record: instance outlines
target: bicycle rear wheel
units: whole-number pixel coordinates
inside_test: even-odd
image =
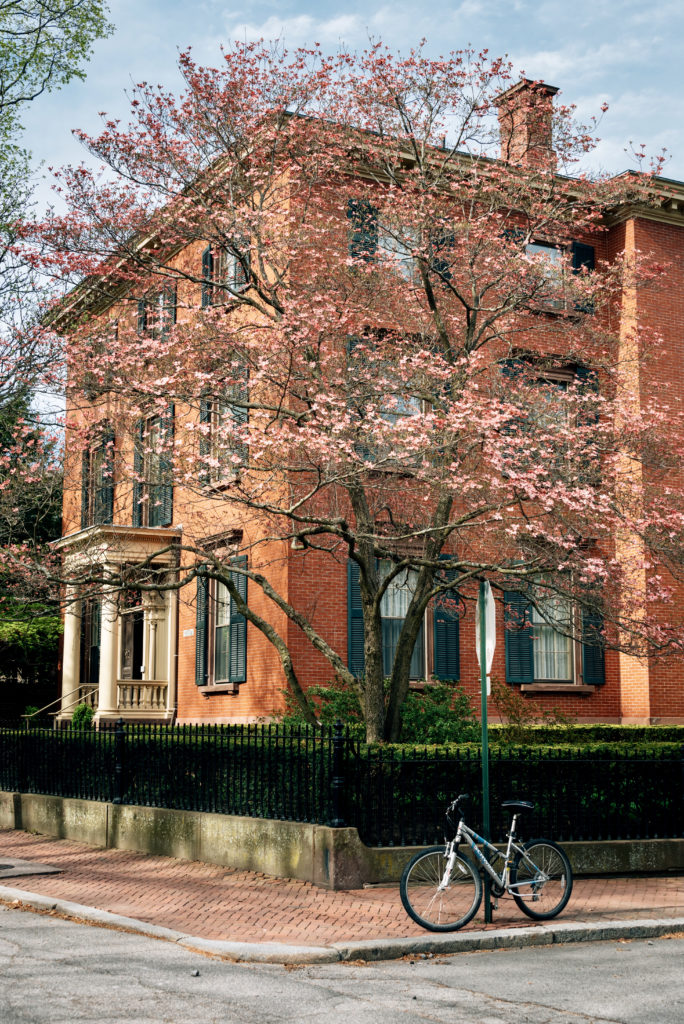
[[[538,839],[527,842],[523,848],[523,852],[516,855],[511,871],[511,886],[518,886],[511,891],[516,904],[528,917],[539,920],[550,919],[558,915],[565,907],[571,895],[573,884],[573,876],[569,861],[564,851],[553,841]]]
[[[457,854],[447,887],[442,888],[442,881],[446,867],[445,846],[435,846],[414,856],[405,867],[400,883],[400,895],[405,910],[415,922],[430,931],[448,931],[460,929],[471,920],[477,912],[482,896],[482,886],[479,874],[469,860]]]

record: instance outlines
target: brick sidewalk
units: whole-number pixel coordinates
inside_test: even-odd
[[[281,942],[287,944],[326,945],[334,941],[421,936],[428,934],[409,920],[400,903],[397,885],[333,893],[305,883],[200,863],[115,850],[103,850],[82,844],[14,831],[0,830],[0,857],[15,857],[49,864],[64,870],[60,875],[13,878],[7,884],[19,889],[75,902],[205,938],[247,942]],[[576,879],[571,901],[561,918],[563,922],[598,922],[606,920],[666,918],[684,916],[684,877],[659,877]],[[532,924],[510,900],[502,901],[491,927],[520,927]],[[462,931],[484,928],[482,908],[473,922]]]

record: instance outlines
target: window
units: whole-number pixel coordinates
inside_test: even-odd
[[[106,426],[98,432],[97,436],[83,453],[82,466],[82,486],[81,527],[113,523],[114,478],[113,473],[115,436],[111,427]]]
[[[382,346],[395,344],[391,336],[381,331],[370,337],[347,339],[348,359],[349,404],[358,420],[359,441],[355,445],[355,451],[365,462],[382,463],[382,467],[400,471],[403,467],[408,471],[416,464],[417,456],[413,453],[402,458],[389,431],[378,429],[380,425],[371,413],[377,410],[382,420],[392,426],[402,424],[406,419],[420,414],[423,409],[422,399],[417,395],[408,393],[406,389],[413,383],[401,378],[401,374],[394,371],[392,357],[384,358]],[[385,394],[378,394],[377,384],[368,384],[372,381],[383,380]],[[374,438],[368,436],[373,430],[377,431]]]
[[[406,569],[390,581],[380,603],[380,610],[382,621],[383,647],[383,671],[387,677],[391,672],[399,637],[408,608],[412,599],[418,574],[413,570]],[[424,625],[422,624],[416,640],[410,667],[410,677],[416,679],[425,679],[424,638]],[[392,571],[392,563],[382,559],[379,564],[380,577],[383,581]]]
[[[347,205],[347,216],[350,222],[349,254],[352,258],[370,261],[374,259],[378,248],[378,210],[366,199],[349,199]]]
[[[505,614],[506,682],[526,686],[590,686],[601,685],[605,679],[602,637],[602,620],[599,614],[576,610],[569,599],[558,595],[543,595],[533,605],[525,595],[515,592],[506,592],[504,596]]]
[[[553,367],[546,365],[535,356],[522,356],[500,363],[504,386],[509,393],[511,402],[520,407],[520,413],[505,427],[505,434],[512,439],[504,452],[506,464],[518,470],[543,465],[550,480],[557,480],[561,475],[568,483],[596,484],[600,477],[597,453],[590,450],[591,434],[584,433],[585,448],[578,444],[578,431],[572,431],[573,426],[580,428],[591,427],[598,422],[597,408],[594,399],[598,392],[598,377],[595,371],[582,366]]]
[[[368,262],[379,257],[390,264],[408,282],[413,281],[416,273],[414,253],[420,237],[417,227],[383,220],[378,211],[368,200],[349,199],[347,209],[347,216],[351,223],[349,251],[351,257]]]
[[[170,284],[157,291],[151,291],[138,301],[137,329],[139,334],[151,338],[165,340],[176,322],[176,287]]]
[[[432,610],[434,634],[432,674],[437,678],[454,680],[460,678],[459,621],[457,603],[449,591],[448,597],[436,599]],[[411,599],[417,573],[407,569],[392,580],[381,600],[383,656],[383,672],[390,675],[402,626]],[[364,671],[364,633],[358,565],[350,560],[348,564],[348,666],[355,675],[362,676]],[[410,678],[425,679],[428,674],[426,663],[425,622],[422,623],[416,640],[410,667]],[[379,568],[381,579],[390,571],[390,562],[380,561]]]
[[[173,491],[171,449],[173,441],[174,407],[169,406],[164,416],[155,415],[139,422],[136,431],[134,454],[133,513],[133,525],[154,527],[171,525],[173,509]]]
[[[413,255],[419,240],[419,233],[415,227],[399,225],[393,227],[380,220],[378,227],[378,251],[380,256],[391,264],[406,281],[410,282],[414,280],[416,273],[415,259]]]
[[[216,485],[231,481],[248,460],[248,446],[244,436],[243,429],[249,421],[249,410],[246,404],[249,398],[249,367],[241,366],[242,379],[226,387],[223,395],[214,397],[204,396],[200,403],[200,424],[209,426],[200,433],[200,456],[203,464],[202,470],[204,481]]]
[[[560,247],[543,243],[528,243],[525,248],[526,254],[534,259],[540,269],[540,274],[535,295],[535,301],[545,307],[553,309],[563,309],[565,305],[564,292],[564,267],[563,263],[564,253]]]
[[[575,678],[572,633],[572,607],[570,601],[558,596],[544,598],[541,609],[532,606],[531,612],[534,674],[534,681],[560,681],[573,682]]]
[[[220,581],[198,575],[197,582],[196,628],[196,685],[203,687],[219,688],[223,692],[237,692],[239,684],[246,682],[246,646],[247,640],[246,619],[238,611],[226,585]],[[247,577],[238,571],[230,571],[230,577],[242,600],[247,601]],[[247,567],[247,558],[241,557],[232,561],[235,566]]]
[[[202,255],[202,293],[201,304],[203,308],[228,301],[237,294],[245,290],[249,286],[250,266],[250,255],[248,241],[240,237],[230,246],[217,248],[208,245]]]
[[[525,253],[532,258],[539,268],[540,274],[535,300],[538,305],[551,310],[582,312],[593,312],[593,303],[585,301],[575,301],[572,295],[571,281],[566,276],[566,262],[567,250],[560,246],[539,241],[530,243],[525,246]],[[581,274],[592,271],[595,265],[595,251],[593,247],[583,243],[573,242],[570,247],[572,274]]]

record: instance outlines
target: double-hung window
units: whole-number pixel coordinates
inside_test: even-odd
[[[378,250],[379,256],[392,266],[407,282],[412,282],[416,275],[416,268],[414,252],[418,243],[419,233],[417,228],[400,224],[393,226],[386,222],[380,220],[378,228]]]
[[[114,455],[115,437],[113,429],[109,426],[104,426],[83,452],[82,467],[82,484],[81,527],[113,523],[114,483]]]
[[[139,334],[148,338],[166,340],[176,322],[176,289],[174,285],[168,284],[158,290],[151,291],[138,301],[137,328]]]
[[[540,594],[532,601],[522,594],[515,592],[505,592],[504,599],[506,674],[507,682],[525,687],[549,688],[580,685],[589,686],[601,685],[605,680],[602,620],[599,614],[575,608],[569,597],[553,594]]]
[[[456,601],[451,591],[433,602],[432,610],[427,612],[416,639],[410,666],[410,679],[423,680],[430,674],[440,679],[457,680],[460,676],[459,620]],[[382,624],[383,670],[386,676],[391,673],[398,641],[406,614],[413,595],[417,574],[414,570],[405,569],[391,581],[381,599],[380,608]],[[364,672],[364,628],[359,579],[359,566],[351,559],[348,564],[348,667],[359,678]],[[381,578],[386,578],[392,568],[389,561],[382,560],[377,564]],[[425,620],[432,616],[434,630],[431,644],[427,644]]]
[[[354,260],[373,261],[380,259],[393,268],[408,282],[414,281],[416,272],[415,258],[414,253],[419,241],[419,230],[415,227],[382,217],[377,208],[365,199],[349,199],[347,207],[347,216],[350,222],[349,254]]]
[[[153,415],[137,422],[134,445],[133,521],[133,525],[155,527],[171,525],[173,513],[173,474],[172,451],[174,427],[174,408],[171,404],[163,415]]]
[[[245,432],[249,419],[249,368],[245,365],[240,365],[237,372],[237,379],[223,388],[222,393],[213,396],[203,395],[200,401],[200,451],[201,471],[204,482],[215,486],[232,481],[237,473],[247,464],[249,451]]]
[[[566,271],[568,250],[562,246],[540,241],[535,241],[525,245],[525,251],[538,270],[538,277],[534,294],[536,305],[543,309],[559,311],[584,312],[593,312],[593,304],[589,301],[578,301],[578,297],[573,295],[572,277],[568,277]],[[595,266],[595,252],[593,247],[584,243],[572,242],[569,253],[571,273],[575,275],[593,271]]]
[[[202,287],[201,304],[203,308],[227,302],[248,288],[250,273],[250,256],[249,245],[246,239],[239,237],[229,245],[216,247],[210,245],[206,247],[202,255]]]
[[[399,638],[406,614],[414,593],[418,574],[415,570],[405,569],[389,582],[380,602],[380,610],[382,621],[383,659],[383,671],[387,677],[391,672]],[[410,677],[416,679],[425,679],[424,623],[421,625],[412,655],[410,670]],[[381,579],[385,579],[391,572],[392,563],[381,559],[379,566]]]
[[[239,684],[246,682],[247,636],[246,619],[239,611],[226,585],[219,580],[198,576],[197,583],[196,628],[196,684],[201,687],[218,688],[223,692],[237,692]],[[247,601],[247,578],[241,571],[230,571],[230,579],[242,600]],[[247,559],[243,557],[232,560],[235,567],[246,567]]]

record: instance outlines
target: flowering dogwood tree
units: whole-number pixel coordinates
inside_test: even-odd
[[[150,525],[169,485],[184,528],[180,572],[158,579],[149,559],[145,585],[184,587],[197,576],[221,580],[241,613],[275,645],[290,685],[308,716],[312,715],[283,634],[238,584],[241,574],[327,658],[334,673],[359,693],[370,740],[397,738],[414,648],[426,610],[436,599],[461,609],[485,576],[499,594],[517,591],[559,630],[636,653],[680,650],[678,626],[659,612],[682,568],[681,438],[672,433],[661,397],[638,389],[638,360],[659,340],[624,312],[629,295],[657,286],[662,271],[645,254],[604,253],[605,213],[624,202],[652,202],[653,180],[643,175],[593,179],[572,170],[593,145],[592,129],[575,125],[571,108],[552,103],[553,88],[514,79],[507,63],[466,51],[431,61],[418,51],[400,59],[377,45],[362,55],[301,50],[290,54],[248,43],[228,50],[219,69],[198,67],[187,53],[180,60],[188,89],[178,98],[143,83],[134,92],[130,125],[106,120],[100,137],[81,137],[102,168],[68,167],[58,178],[69,212],[46,220],[39,234],[42,267],[73,287],[54,313],[50,328],[70,335],[66,485],[79,490],[81,466],[96,424],[114,425],[104,448],[107,470],[128,510],[145,505]],[[360,596],[364,671],[361,676],[274,572],[276,541],[283,559],[316,553],[352,566]],[[382,648],[382,599],[394,585],[409,593],[386,690]],[[127,582],[95,562],[81,566],[83,587]],[[224,524],[236,525],[229,563],[214,540]],[[570,602],[586,614],[557,617],[547,610]]]

